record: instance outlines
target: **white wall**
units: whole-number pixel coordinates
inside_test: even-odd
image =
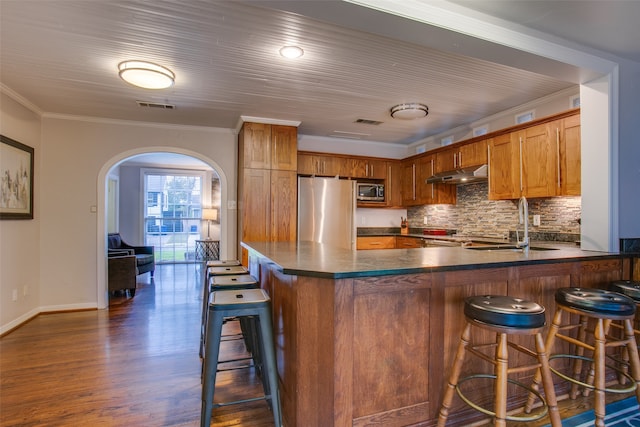
[[[41,208],[39,201],[41,180],[40,174],[43,157],[41,147],[41,128],[39,115],[21,105],[3,92],[0,96],[0,134],[34,148],[34,220],[0,220],[0,333],[6,332],[38,313],[40,286],[40,234]],[[17,290],[18,298],[16,302],[12,300],[13,289]],[[23,295],[25,285],[27,289],[27,296]]]
[[[619,74],[619,103],[610,107],[618,110],[618,123],[617,134],[619,143],[617,147],[617,162],[613,167],[613,172],[617,180],[619,199],[618,203],[619,227],[620,238],[640,238],[640,191],[638,187],[640,180],[640,63],[625,61],[620,61]]]
[[[161,150],[193,155],[210,164],[224,178],[223,205],[236,198],[236,138],[231,130],[188,127],[162,126],[111,121],[92,121],[57,117],[43,118],[43,146],[42,155],[46,160],[41,168],[42,192],[40,202],[42,215],[41,248],[43,256],[41,262],[43,274],[40,282],[50,284],[42,287],[40,302],[43,310],[95,307],[101,298],[96,291],[96,282],[104,281],[104,270],[100,264],[100,253],[104,248],[99,240],[101,223],[104,231],[104,182],[99,177],[120,161],[135,154]],[[223,256],[235,256],[236,236],[235,211],[227,212],[226,234],[224,241]],[[91,213],[91,206],[97,206],[97,213]]]

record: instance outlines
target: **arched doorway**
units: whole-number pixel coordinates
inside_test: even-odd
[[[207,189],[202,200],[203,206],[216,208],[218,213],[217,236],[220,241],[220,257],[226,257],[229,237],[226,226],[228,219],[222,206],[226,206],[228,190],[228,182],[222,168],[214,161],[201,154],[179,148],[165,147],[147,147],[122,153],[106,162],[98,175],[97,262],[97,296],[98,308],[108,308],[106,253],[106,235],[111,225],[124,226],[110,217],[115,209],[109,209],[109,202],[114,197],[108,192],[115,178],[119,181],[126,177],[120,177],[120,165],[127,165],[127,174],[137,174],[136,182],[141,183],[142,170],[163,170],[167,171],[186,170],[201,170],[200,174],[205,180],[203,187]],[[135,197],[137,201],[119,201],[120,208],[128,203],[136,205],[133,222],[127,225],[129,231],[143,239],[147,230],[155,230],[154,226],[148,229],[149,222],[143,207],[148,203],[141,202],[140,183],[134,197],[129,188],[127,198]],[[173,227],[174,232],[178,228],[177,223],[181,224],[179,228],[187,231],[179,233],[184,236],[199,237],[203,230],[200,226],[201,220],[187,219],[177,221],[173,217],[166,222]],[[187,263],[193,255],[193,248],[188,249],[185,241],[184,249],[180,254]],[[158,229],[158,234],[168,230],[168,224]],[[190,215],[200,215],[200,211],[192,211]],[[163,221],[154,221],[161,227]],[[209,234],[211,229],[207,228],[203,231]],[[128,175],[129,182],[133,182],[132,177]],[[215,181],[216,185],[211,185],[211,181]]]

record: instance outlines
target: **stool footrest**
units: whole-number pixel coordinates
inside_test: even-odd
[[[631,375],[619,368],[609,365],[605,365],[606,367],[615,371],[626,378],[630,381],[630,385],[625,388],[604,388],[605,393],[606,392],[622,394],[631,392],[636,390],[637,384]],[[561,378],[574,384],[577,384],[591,390],[595,390],[595,385],[584,382],[563,373],[552,367],[549,369],[555,374]],[[549,360],[568,358],[571,359],[577,359],[589,362],[594,363],[593,359],[588,357],[569,354],[555,354],[549,357]]]
[[[241,400],[229,402],[215,403],[213,404],[213,408],[228,406],[238,404],[251,402],[263,400],[267,400],[271,398],[271,394],[266,396],[262,396],[253,398],[249,398]]]
[[[542,412],[533,414],[516,416],[514,415],[508,415],[504,418],[508,421],[513,421],[526,422],[539,420],[545,416],[548,412],[548,406],[542,394],[536,390],[518,381],[511,379],[507,379],[508,383],[513,384],[522,388],[535,395],[542,402],[541,411]],[[480,412],[490,416],[495,416],[496,413],[480,406],[476,404],[464,395],[460,389],[460,385],[469,380],[486,378],[495,380],[498,376],[491,374],[476,374],[465,377],[459,380],[455,388],[458,395],[467,405]]]

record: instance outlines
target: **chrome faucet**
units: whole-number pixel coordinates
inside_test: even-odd
[[[519,240],[518,231],[516,228],[517,242],[517,247],[524,248],[528,249],[529,245],[528,226],[528,203],[526,197],[522,196],[519,200],[518,210],[519,214],[519,224],[524,224],[524,235],[523,240]]]

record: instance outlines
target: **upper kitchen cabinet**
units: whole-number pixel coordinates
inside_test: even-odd
[[[553,120],[546,119],[528,126],[523,126],[510,132],[489,139],[489,199],[493,200],[518,198],[524,196],[531,198],[551,197],[562,195],[580,195],[580,115],[573,111]]]
[[[516,151],[513,147],[510,134],[506,133],[489,139],[488,144],[488,174],[489,200],[496,200],[513,199],[520,197],[519,178],[519,158]]]
[[[387,178],[385,184],[385,205],[388,207],[403,207],[402,190],[402,167],[400,161],[387,161]]]
[[[292,126],[287,126],[258,123],[250,123],[248,122],[243,124],[239,137],[239,147],[241,150],[239,160],[243,162],[242,167],[252,169],[263,169],[286,170],[297,171],[297,128]]]
[[[578,114],[563,119],[559,137],[560,173],[561,195],[568,196],[577,196],[581,195],[581,136],[580,115]]]
[[[347,160],[347,163],[349,171],[348,176],[357,179],[387,179],[387,163],[384,159],[362,158],[352,158]]]
[[[483,165],[487,163],[487,140],[482,140],[474,142],[458,145],[453,147],[436,153],[435,168],[436,173],[444,172],[464,168]]]
[[[300,152],[297,154],[298,160],[298,174],[303,175],[328,176],[345,176],[345,167],[342,158],[327,154],[327,155],[316,153],[306,153]]]
[[[557,131],[560,125],[560,121],[536,125],[511,134],[512,141],[518,144],[520,163],[520,189],[521,195],[532,198],[554,196],[559,193],[559,144]]]
[[[427,184],[426,180],[434,174],[435,169],[436,155],[423,155],[409,160],[403,161],[401,166],[402,194],[403,206],[412,206],[428,204],[455,204],[456,200],[456,188],[454,185],[438,184]]]

